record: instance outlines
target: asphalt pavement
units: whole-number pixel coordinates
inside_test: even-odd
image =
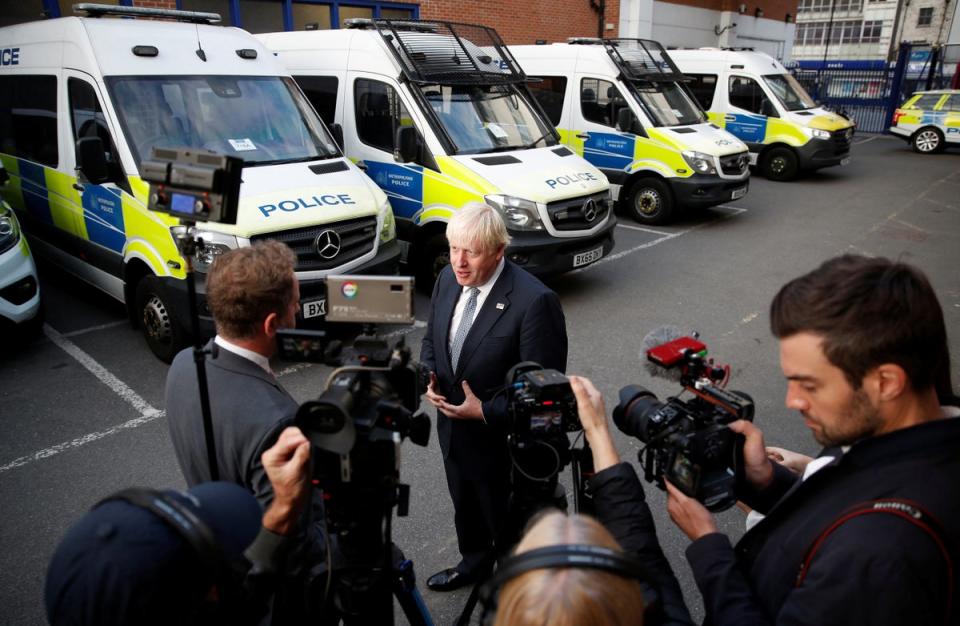
[[[651,378],[640,363],[640,341],[648,331],[664,323],[699,332],[715,358],[733,368],[729,388],[743,390],[755,398],[757,421],[769,443],[812,454],[818,450],[798,415],[783,408],[785,385],[779,369],[777,343],[769,334],[767,306],[781,284],[837,254],[849,252],[898,258],[925,269],[943,304],[954,361],[953,386],[960,387],[960,152],[924,156],[912,153],[904,142],[886,136],[856,136],[850,165],[818,172],[791,183],[774,183],[754,176],[749,195],[728,205],[691,213],[667,227],[642,227],[622,217],[612,254],[591,266],[549,281],[561,298],[566,316],[570,347],[568,371],[594,379],[612,409],[620,386],[641,383],[662,398],[680,391],[672,382]],[[43,581],[49,557],[69,524],[101,498],[128,485],[183,488],[163,413],[163,388],[167,366],[153,358],[138,332],[129,327],[120,304],[50,267],[40,266],[47,314],[43,336],[0,358],[0,498],[0,624],[44,624]],[[458,560],[452,513],[435,432],[427,448],[404,443],[401,476],[411,487],[410,516],[394,519],[394,538],[415,564],[418,586],[437,624],[453,623],[468,592],[440,594],[426,590],[426,577]],[[662,492],[647,484],[647,496],[657,520],[660,540],[680,579],[694,615],[702,616],[701,602],[682,554],[688,542],[669,520]],[[301,402],[319,395],[329,367],[279,362],[274,365],[284,386]],[[387,329],[394,340],[404,337],[417,355],[429,304],[427,297],[417,296],[417,325]],[[743,530],[743,514],[735,508],[718,516],[721,528],[735,539]],[[635,461],[639,442],[614,432],[622,458]]]

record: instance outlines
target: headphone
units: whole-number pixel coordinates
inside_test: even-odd
[[[619,552],[603,547],[581,544],[557,545],[534,549],[513,556],[504,561],[491,579],[484,583],[479,592],[479,601],[481,605],[481,623],[486,624],[491,623],[497,607],[496,595],[500,587],[510,580],[532,570],[555,568],[584,568],[601,570],[627,578],[635,579],[641,584],[646,614],[657,603],[657,594],[648,582],[656,579],[646,566],[636,559]]]

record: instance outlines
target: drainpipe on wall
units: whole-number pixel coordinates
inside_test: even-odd
[[[598,13],[598,30],[597,37],[602,38],[604,37],[605,29],[605,0],[590,0],[590,6],[592,10]]]

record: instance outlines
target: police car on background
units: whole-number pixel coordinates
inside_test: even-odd
[[[160,359],[169,360],[190,340],[185,265],[168,228],[178,220],[147,210],[149,185],[140,177],[141,162],[150,158],[154,147],[204,149],[244,159],[237,224],[198,224],[206,245],[195,257],[202,326],[213,327],[204,300],[205,273],[217,254],[267,238],[283,241],[296,252],[304,316],[324,314],[324,276],[343,273],[395,273],[400,253],[393,216],[386,195],[343,154],[293,80],[262,45],[243,30],[213,25],[221,20],[217,14],[80,3],[74,8],[87,15],[26,23],[0,29],[0,159],[12,179],[0,192],[16,212],[36,251],[79,278],[126,303],[131,319],[142,327],[149,347]],[[156,19],[112,19],[108,16],[160,18]]]
[[[950,145],[960,145],[960,90],[917,91],[895,111],[889,132],[905,139],[911,146],[915,152],[928,154],[942,151]]]
[[[21,230],[16,215],[10,206],[0,198],[0,331],[3,337],[0,350],[4,349],[11,338],[15,338],[14,327],[26,327],[31,332],[38,330],[42,323],[40,290],[35,266],[28,243]],[[0,187],[8,183],[8,175],[5,169],[0,165]]]

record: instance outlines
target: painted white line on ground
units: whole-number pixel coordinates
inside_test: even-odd
[[[70,338],[101,330],[109,329],[129,323],[129,320],[120,320],[95,326],[77,330],[62,334],[62,337],[66,338]]]
[[[619,223],[618,221],[617,227],[632,230],[646,232],[662,236],[664,235],[668,235],[669,233],[648,228],[629,224]]]
[[[861,141],[854,142],[853,146],[854,145],[861,145],[875,140],[884,137],[884,135],[874,135],[872,136],[867,138]]]
[[[705,222],[697,225],[685,230],[674,233],[665,234],[657,239],[616,253],[603,258],[585,267],[579,268],[571,271],[570,274],[577,274],[619,259],[640,251],[681,236],[707,226],[713,222]],[[719,219],[728,219],[739,214],[748,211],[746,209],[724,205],[719,205],[715,208],[722,208],[730,210],[730,214],[724,216]]]

